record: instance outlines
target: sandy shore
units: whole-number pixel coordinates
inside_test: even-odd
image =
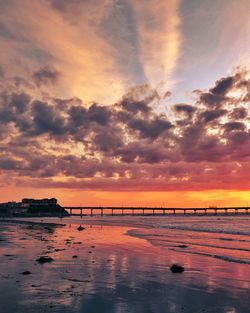
[[[66,313],[94,312],[121,313],[125,312],[138,313],[170,312],[199,313],[249,313],[249,265],[226,262],[204,256],[188,254],[181,248],[170,247],[134,236],[126,235],[135,227],[121,226],[84,225],[85,229],[81,231],[77,231],[78,224],[67,224],[63,226],[56,223],[52,224],[34,223],[10,223],[6,221],[1,223],[0,240],[0,313],[62,312]],[[185,268],[185,272],[181,274],[173,274],[169,269],[172,263],[181,263]],[[50,257],[54,261],[42,264],[36,261],[41,256]],[[141,233],[145,232],[149,230],[141,228]]]

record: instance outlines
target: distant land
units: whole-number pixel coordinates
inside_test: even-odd
[[[64,208],[59,205],[56,198],[47,199],[49,198],[39,199],[25,198],[20,202],[11,201],[4,203],[0,203],[0,216],[68,216],[69,214]]]

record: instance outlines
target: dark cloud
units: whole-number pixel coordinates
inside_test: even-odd
[[[226,129],[224,130],[228,132],[233,131],[244,131],[246,129],[246,125],[244,123],[238,122],[229,122],[225,124],[224,123],[223,128]]]
[[[194,91],[200,95],[200,97],[199,102],[205,105],[210,106],[214,106],[218,107],[223,106],[226,102],[230,100],[228,93],[238,86],[238,87],[241,85],[239,85],[242,80],[242,73],[240,72],[236,72],[234,76],[225,77],[217,81],[216,82],[214,87],[208,90],[208,92],[196,91]]]
[[[46,66],[42,68],[33,73],[33,78],[36,85],[40,87],[40,86],[45,85],[51,84],[55,84],[58,80],[60,76],[60,75],[59,71],[58,71],[52,67],[48,66]]]
[[[11,104],[15,110],[16,114],[21,114],[25,112],[28,108],[28,106],[30,102],[31,98],[28,94],[24,93],[19,94],[13,93],[11,97]]]
[[[227,138],[230,140],[230,145],[231,143],[233,144],[231,152],[234,152],[234,149],[237,149],[239,145],[244,145],[244,151],[238,151],[244,153],[240,155],[239,153],[238,158],[239,161],[245,157],[250,155],[249,148],[245,145],[249,145],[249,141],[250,137],[249,132],[239,131],[235,132],[231,132],[228,136]]]
[[[128,122],[128,125],[131,129],[139,132],[141,137],[155,139],[159,137],[162,133],[168,130],[174,126],[164,117],[158,116],[160,117],[156,117],[151,121],[150,121],[143,119],[136,118],[132,119]]]
[[[225,99],[224,95],[217,95],[210,92],[205,92],[200,95],[200,103],[204,103],[205,105],[212,106],[220,106],[225,100]]]
[[[200,116],[206,123],[209,122],[213,121],[221,117],[226,115],[227,111],[228,110],[222,109],[217,109],[215,110],[211,110],[203,112],[202,112]]]
[[[117,132],[107,129],[106,130],[100,129],[100,130],[94,137],[94,141],[96,149],[97,147],[97,151],[99,150],[103,152],[106,152],[117,151],[115,150],[122,146],[122,142],[123,144],[121,133]]]
[[[86,125],[87,121],[87,109],[81,106],[73,106],[69,109],[69,113],[70,119],[73,125],[77,126],[75,127],[79,127],[85,125]]]
[[[237,87],[240,88],[242,88],[245,92],[244,96],[242,100],[246,102],[249,102],[250,100],[250,79],[244,79],[244,77],[239,81],[238,82]],[[245,74],[249,74],[247,71]]]
[[[88,110],[88,118],[89,120],[97,123],[104,126],[108,124],[110,119],[110,112],[107,107],[100,106],[96,104],[92,104]]]
[[[37,135],[45,133],[50,133],[54,135],[61,135],[65,133],[65,121],[63,117],[56,110],[53,106],[47,104],[47,103],[39,101],[33,101],[32,106],[32,112],[34,124],[34,134]]]
[[[22,168],[22,163],[20,161],[10,158],[0,158],[0,169],[3,170],[18,170]]]
[[[233,109],[233,110],[230,115],[230,118],[233,120],[244,119],[248,116],[248,112],[246,108],[242,107],[237,108]]]
[[[233,175],[246,175],[240,168],[249,169],[250,153],[248,148],[250,142],[248,104],[244,99],[250,90],[244,74],[240,73],[217,81],[214,87],[205,92],[199,91],[197,102],[192,105],[180,103],[173,105],[170,115],[157,112],[157,101],[164,101],[155,90],[146,85],[131,88],[118,103],[107,105],[92,103],[87,105],[81,100],[76,98],[68,99],[53,98],[47,94],[34,97],[33,89],[20,79],[20,85],[13,81],[0,87],[0,168],[2,173],[11,171],[17,182],[24,176],[27,180],[45,182],[52,186],[50,179],[60,176],[65,178],[66,186],[85,186],[83,182],[91,181],[86,186],[100,188],[101,184],[106,184],[103,189],[117,186],[118,190],[123,183],[129,188],[136,185],[136,181],[144,188],[160,188],[167,185],[170,189],[189,184],[201,188],[214,179],[225,181],[232,170]],[[206,94],[212,95],[212,106],[208,105]],[[47,75],[41,79],[41,83],[47,83]],[[235,91],[234,96],[229,95],[231,90]],[[241,165],[235,168],[236,163]]]
[[[215,95],[225,95],[232,87],[235,81],[235,77],[231,76],[229,77],[223,78],[217,81],[215,85],[216,86],[211,89],[210,88],[210,92]]]
[[[122,108],[132,113],[136,113],[140,112],[148,114],[150,111],[150,109],[145,102],[146,101],[133,101],[133,99],[125,98],[121,103]]]
[[[174,106],[174,110],[178,115],[178,113],[182,113],[186,114],[190,119],[194,113],[195,112],[197,108],[191,105],[185,104],[175,104]]]
[[[150,105],[156,100],[160,100],[160,97],[157,91],[157,90],[151,88],[149,85],[145,84],[145,85],[133,87],[129,90],[127,94],[125,95],[120,103],[120,106],[125,110],[135,114],[139,112],[143,113],[148,114],[151,112],[152,108]]]
[[[167,159],[166,150],[159,145],[160,144],[156,144],[146,145],[145,143],[141,142],[136,142],[129,144],[118,149],[117,153],[121,158],[122,161],[126,163],[145,163],[152,164],[161,162]]]
[[[4,124],[13,123],[22,131],[29,128],[30,124],[30,118],[28,115],[31,98],[28,94],[23,92],[21,93],[9,93],[5,91],[3,91],[0,95],[0,123]]]

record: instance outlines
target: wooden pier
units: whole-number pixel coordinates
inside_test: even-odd
[[[113,216],[117,215],[122,216],[149,216],[155,215],[159,216],[180,214],[187,215],[215,215],[222,214],[226,215],[233,214],[249,214],[250,207],[219,207],[197,208],[163,208],[155,207],[157,208],[141,207],[99,207],[83,206],[79,207],[69,206],[65,206],[64,209],[68,211],[70,215],[83,216],[92,216],[97,215],[104,216]]]

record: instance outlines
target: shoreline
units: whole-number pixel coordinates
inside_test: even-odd
[[[31,225],[50,226],[54,227],[59,226],[66,226],[66,224],[50,222],[29,221],[21,220],[0,218],[0,222],[2,223],[13,224],[26,224]]]
[[[78,225],[83,224],[110,226],[122,226],[136,228],[146,228],[167,229],[172,230],[201,232],[209,234],[210,233],[218,233],[232,235],[243,235],[250,236],[250,232],[248,226],[240,231],[238,229],[234,229],[230,223],[235,221],[233,216],[225,216],[221,217],[215,216],[206,216],[200,217],[193,216],[188,218],[181,216],[173,216],[169,218],[156,216],[124,216],[121,218],[118,216],[97,216],[79,217],[73,216],[71,217],[65,217],[62,219],[58,217],[14,217],[8,220],[13,222],[18,221],[26,223],[27,222],[43,223],[65,225],[69,224],[69,223]],[[223,222],[228,223],[230,227],[220,229],[214,228],[217,224],[223,224]],[[242,216],[238,216],[239,221],[249,221],[250,224],[250,215],[247,219]],[[212,223],[212,227],[210,224],[205,228],[206,223]],[[193,225],[193,221],[195,221],[195,228]],[[6,219],[0,219],[0,221],[4,221]],[[189,224],[192,226],[190,229]]]
[[[5,220],[1,222],[20,224],[37,225],[47,227],[61,227],[72,226],[73,229],[77,229],[77,225],[81,224],[87,227],[93,227],[94,225],[102,227],[121,228],[127,228],[123,235],[126,236],[134,237],[141,240],[145,240],[150,244],[156,247],[162,247],[161,239],[166,237],[167,238],[172,236],[172,233],[179,233],[183,234],[183,239],[179,241],[180,242],[171,248],[178,248],[178,246],[193,247],[200,247],[202,251],[190,251],[190,249],[182,249],[178,252],[202,256],[211,258],[216,258],[225,262],[229,262],[250,265],[250,253],[248,258],[240,258],[232,253],[237,252],[242,254],[249,253],[250,249],[246,246],[250,241],[250,237],[244,238],[244,236],[249,236],[249,233],[223,230],[215,230],[200,229],[181,226],[163,225],[159,224],[157,228],[150,224],[145,224],[145,219],[143,216],[138,222],[134,217],[129,220],[114,220],[113,216],[111,219],[106,217],[99,219],[95,219],[91,218],[87,219],[76,219],[71,220],[67,219],[64,224],[52,221],[48,221],[49,217],[45,220],[40,218],[36,218],[31,221],[17,219],[13,220]],[[206,244],[202,242],[198,244],[194,242],[186,240],[186,237],[193,236],[196,234],[195,236],[201,236],[210,240],[210,238],[216,241],[216,245],[210,244]],[[205,247],[218,248],[223,250],[228,251],[233,255],[224,255],[217,252],[213,254],[207,251],[204,252]],[[169,246],[168,239],[163,239],[166,240],[166,246]],[[234,242],[238,247],[238,248],[231,246]],[[219,220],[220,223],[224,221]],[[170,248],[171,246],[171,240],[170,242]]]
[[[235,308],[237,313],[246,313],[248,306],[249,266],[227,262],[202,256],[186,254],[187,249],[191,249],[191,243],[185,249],[176,246],[179,239],[183,244],[186,236],[176,230],[163,229],[159,235],[159,228],[136,228],[136,229],[151,236],[152,243],[145,238],[134,237],[126,232],[135,229],[133,225],[125,226],[88,224],[86,220],[82,220],[85,230],[77,231],[77,223],[71,224],[60,224],[35,221],[5,220],[5,227],[1,227],[0,235],[5,240],[0,242],[2,253],[0,257],[1,278],[0,283],[0,309],[5,313],[65,312],[69,313],[92,312],[116,313],[120,307],[119,312],[145,312],[145,303],[152,308],[151,312],[176,312],[191,313],[195,312],[214,313],[231,312],[228,308]],[[169,267],[175,263],[185,266],[185,271],[181,274],[172,274]],[[35,260],[43,255],[53,257],[52,263],[40,265]],[[49,227],[54,224],[53,232],[41,230],[40,226]],[[192,240],[203,242],[204,238],[198,239],[196,232]],[[214,234],[208,234],[208,239],[215,243]],[[166,240],[173,240],[172,246],[168,246]],[[12,298],[8,300],[8,290],[12,292]],[[21,275],[25,271],[30,271],[30,275]],[[38,225],[39,227],[29,228],[29,225]],[[239,273],[245,273],[244,280]],[[155,245],[155,240],[159,241],[160,245]],[[196,297],[200,299],[199,303],[195,302]],[[226,241],[226,245],[235,244]],[[158,236],[154,235],[151,231],[155,231]]]

